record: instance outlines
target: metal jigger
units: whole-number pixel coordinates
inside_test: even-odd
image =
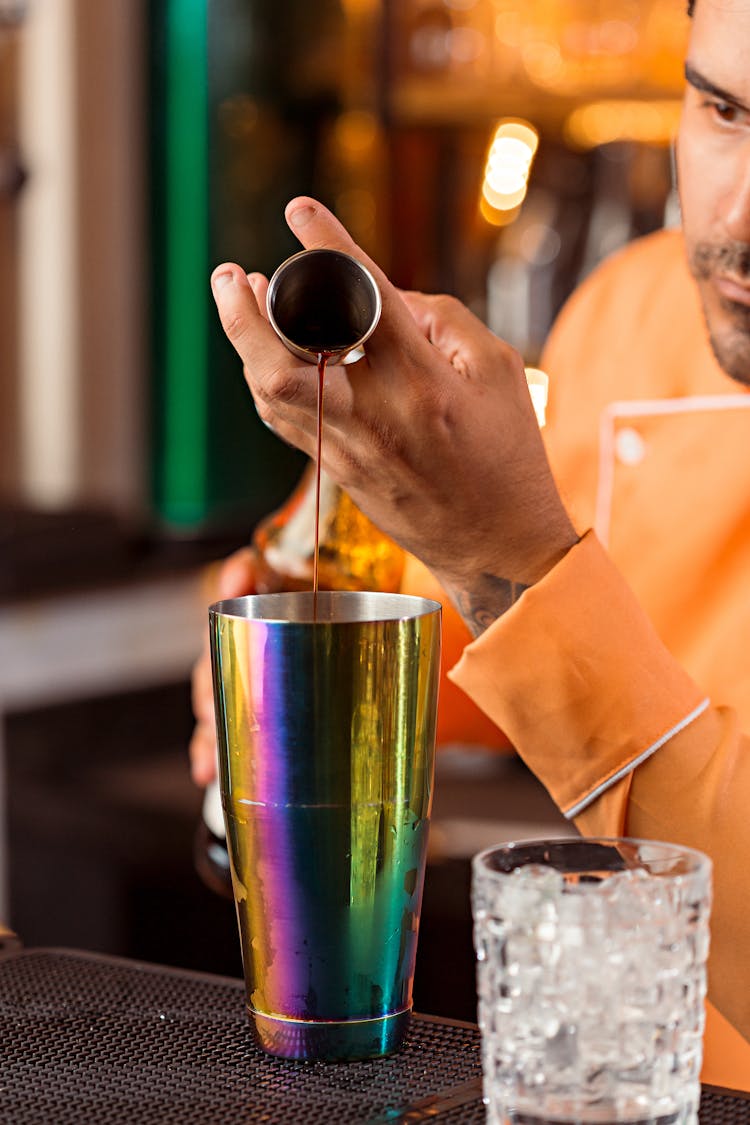
[[[370,271],[353,257],[340,251],[325,249],[303,250],[285,260],[276,270],[271,278],[267,293],[267,309],[270,323],[289,350],[304,361],[316,362],[322,354],[333,362],[347,362],[360,356],[364,342],[376,328],[381,312],[381,297],[379,289]]]

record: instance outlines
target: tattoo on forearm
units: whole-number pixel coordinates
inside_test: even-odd
[[[483,573],[480,580],[472,590],[453,590],[452,593],[457,606],[473,637],[478,637],[482,633],[517,601],[528,586],[492,575]]]

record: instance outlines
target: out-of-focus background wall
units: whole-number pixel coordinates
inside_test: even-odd
[[[259,518],[282,502],[299,475],[303,460],[265,429],[255,415],[233,353],[220,333],[208,287],[210,268],[227,257],[268,273],[296,247],[282,221],[283,204],[296,193],[313,193],[332,207],[362,244],[403,287],[452,291],[533,362],[564,298],[604,255],[636,235],[678,221],[669,152],[677,121],[688,23],[684,0],[209,0],[0,0],[0,913],[32,944],[71,944],[239,973],[232,909],[204,888],[193,870],[192,841],[201,799],[187,777],[190,665],[201,643],[211,563],[248,539]],[[486,764],[458,755],[437,812],[467,828],[465,852],[514,815],[497,802],[477,812]],[[555,821],[532,785],[524,824]],[[452,920],[427,914],[425,926],[450,940]],[[462,873],[434,897],[466,899]],[[504,773],[498,790],[513,795],[518,776]],[[455,940],[467,940],[463,918]]]
[[[684,0],[571,0],[567,4],[513,0],[265,0],[7,0],[1,5],[2,277],[3,398],[0,419],[0,484],[5,502],[42,510],[82,507],[143,519],[164,529],[192,534],[253,520],[286,493],[285,456],[254,419],[206,297],[206,271],[226,255],[268,271],[295,247],[281,220],[283,205],[292,194],[311,190],[330,204],[365,247],[405,286],[455,292],[517,344],[533,363],[552,317],[569,290],[607,250],[663,222],[670,191],[669,141],[676,124],[686,20]],[[503,212],[483,178],[497,122],[509,117],[525,119],[540,134],[525,201]],[[512,204],[518,154],[509,149],[494,173]]]

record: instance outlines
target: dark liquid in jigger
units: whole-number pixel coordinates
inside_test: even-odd
[[[325,301],[326,293],[319,305],[305,306],[304,310],[284,313],[283,317],[277,315],[282,331],[287,338],[306,351],[327,357],[349,350],[352,346],[352,340],[357,338],[357,329],[351,324],[347,324],[346,316],[342,317],[340,309],[331,308],[330,300]]]

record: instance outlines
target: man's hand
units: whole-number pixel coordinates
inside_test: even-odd
[[[361,361],[327,370],[324,397],[323,466],[380,528],[427,564],[455,599],[475,633],[506,607],[508,583],[525,586],[540,579],[578,539],[553,483],[519,355],[453,298],[399,292],[351,239],[336,218],[316,201],[300,197],[287,206],[287,221],[305,248],[327,247],[347,251],[369,267],[381,288],[384,311]],[[315,450],[317,377],[314,366],[299,362],[281,343],[265,318],[266,279],[228,263],[214,270],[212,285],[223,327],[244,363],[245,374],[260,416],[282,437],[311,455]]]
[[[209,640],[207,633],[203,651],[194,667],[192,675],[192,703],[196,724],[189,748],[192,777],[197,785],[206,786],[215,778],[217,770],[216,757],[217,753]],[[222,564],[218,575],[216,597],[221,600],[255,593],[255,566],[253,549],[247,546],[228,557]]]

